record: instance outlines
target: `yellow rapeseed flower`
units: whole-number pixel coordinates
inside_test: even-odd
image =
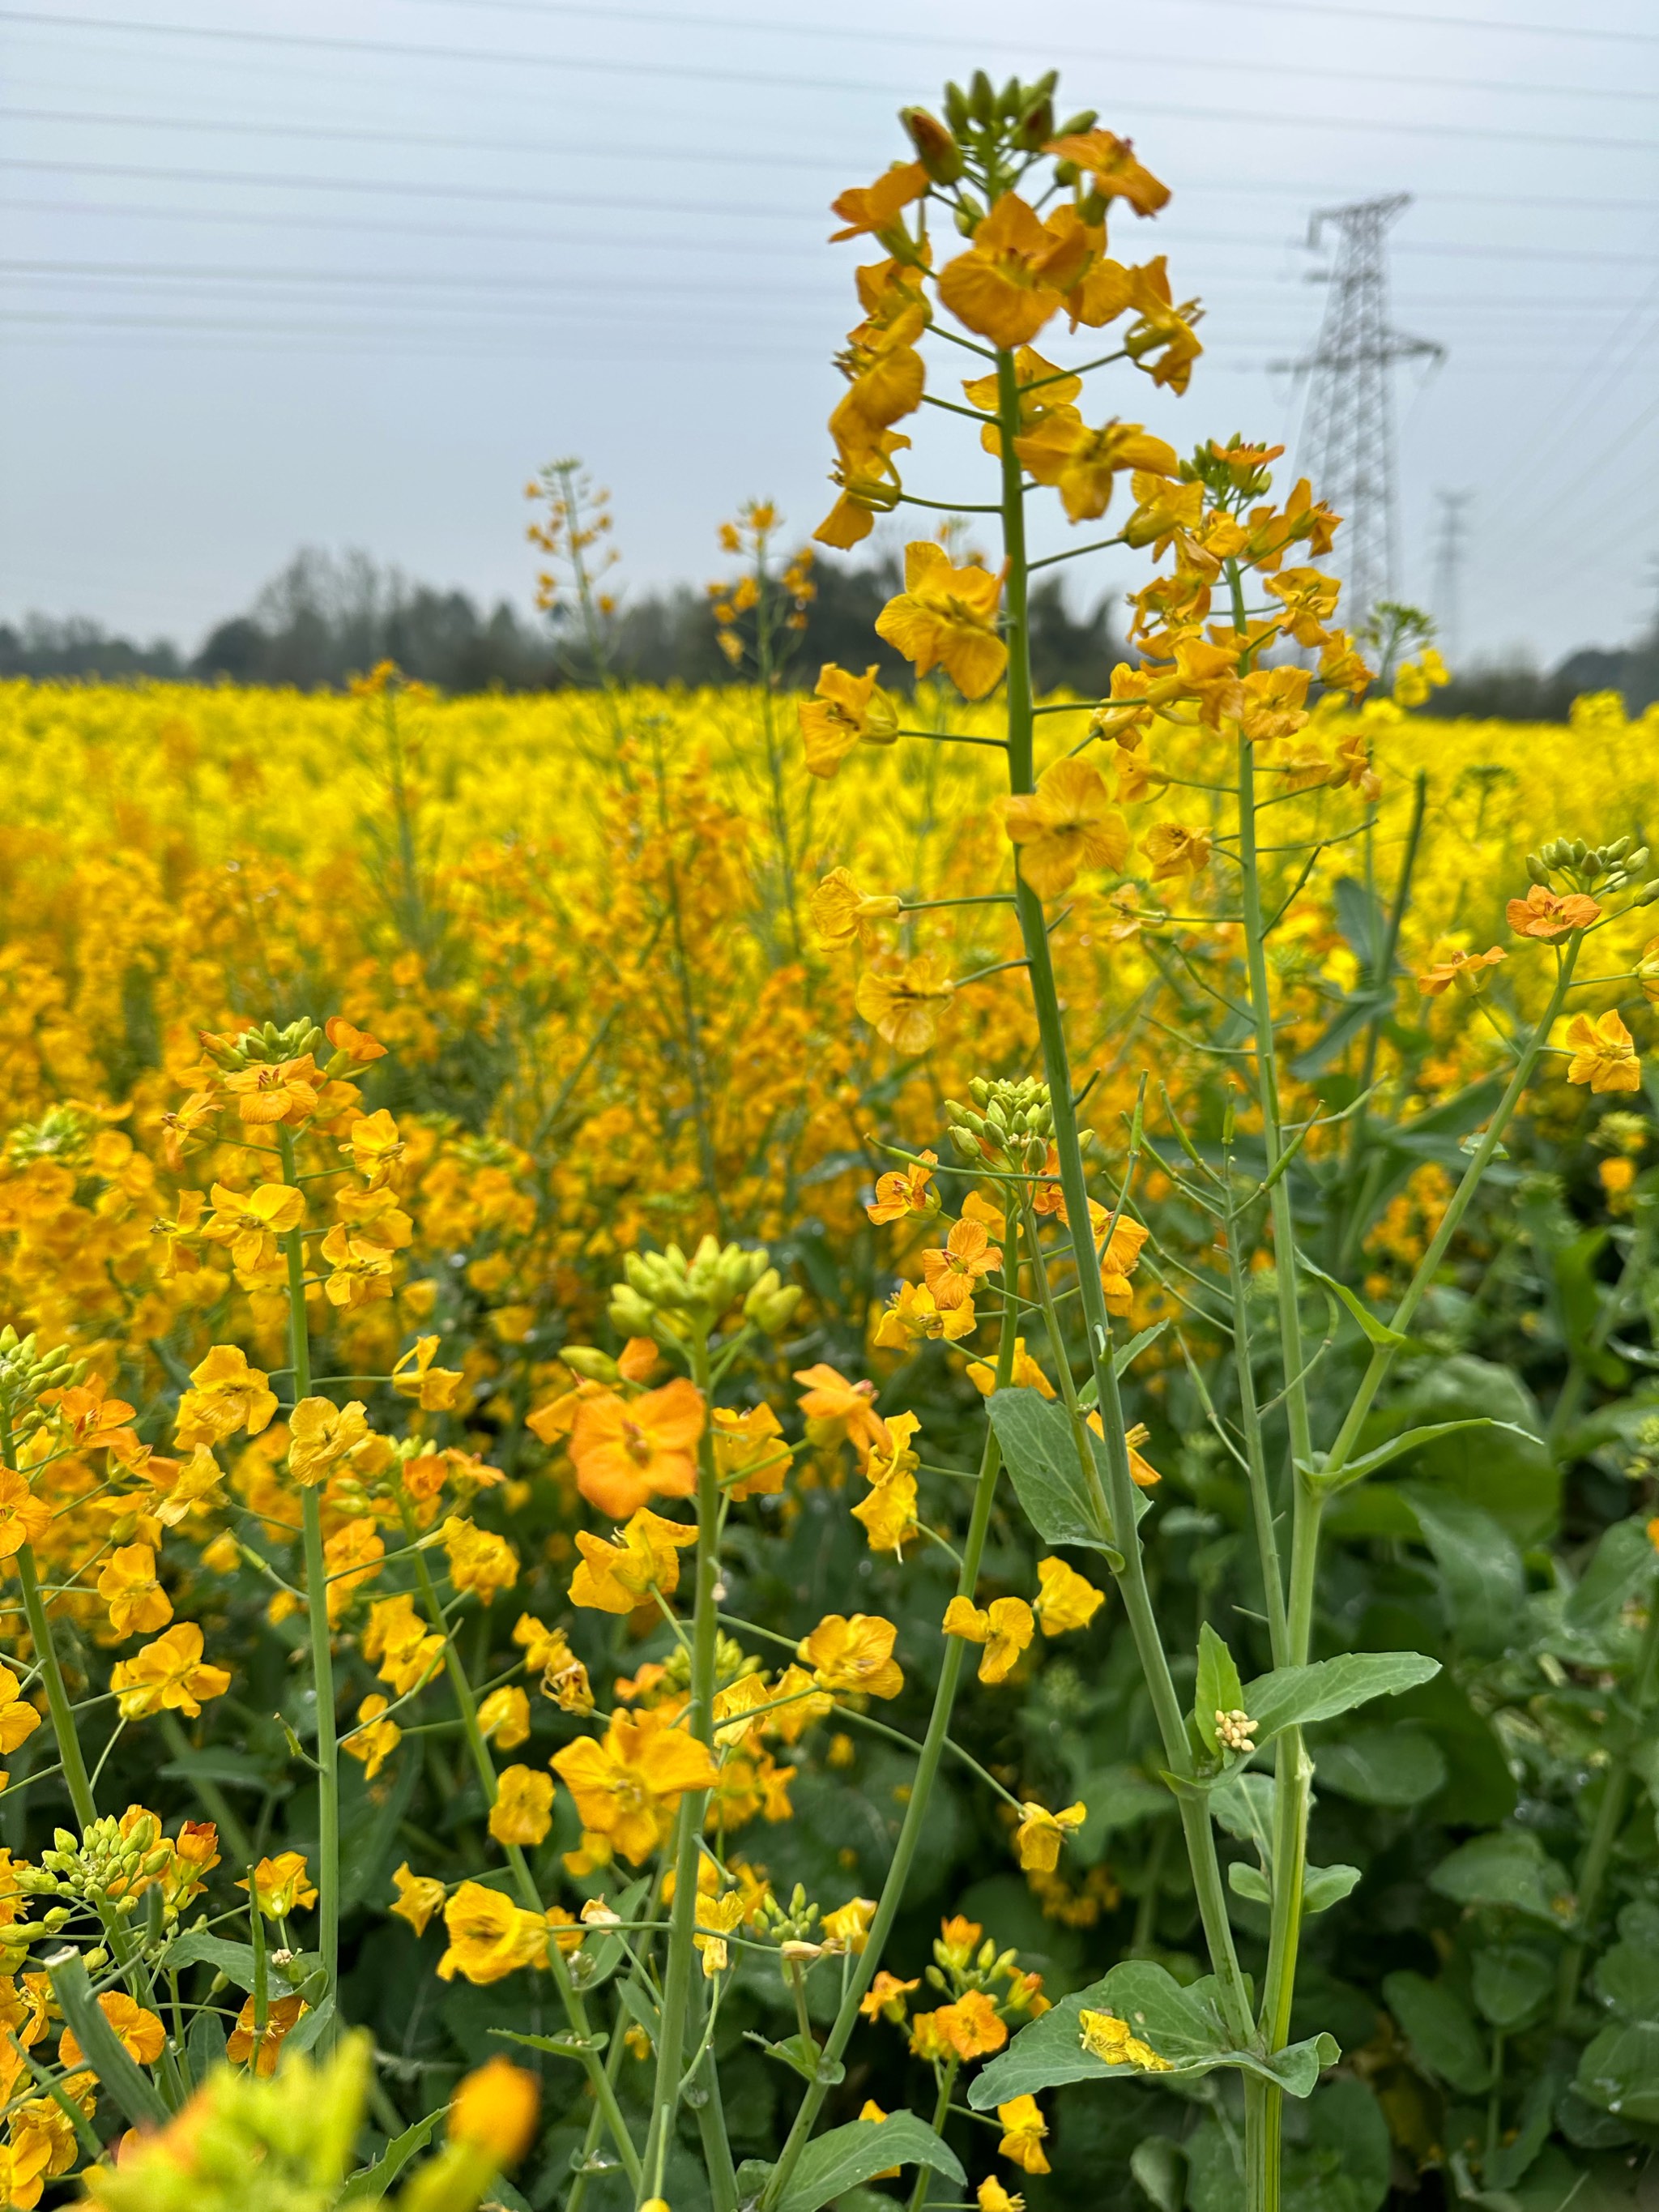
[[[823,1689],[849,1694],[869,1694],[888,1699],[897,1695],[904,1686],[902,1670],[891,1656],[897,1631],[895,1624],[882,1618],[859,1613],[849,1617],[826,1615],[799,1644],[796,1656],[813,1670],[813,1678]]]

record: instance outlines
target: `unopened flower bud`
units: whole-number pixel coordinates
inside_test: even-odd
[[[559,1356],[562,1363],[583,1378],[614,1386],[619,1378],[619,1371],[615,1359],[595,1346],[565,1346]]]
[[[650,1334],[656,1310],[652,1303],[630,1285],[622,1285],[614,1289],[607,1314],[612,1324],[623,1336],[646,1336]]]
[[[963,164],[961,151],[951,132],[927,110],[916,106],[901,110],[900,119],[914,146],[919,161],[933,182],[942,185],[953,184],[962,174]]]

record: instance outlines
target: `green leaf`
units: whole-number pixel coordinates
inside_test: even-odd
[[[744,2031],[745,2039],[754,2043],[769,2057],[791,2068],[810,2083],[822,2082],[834,2087],[844,2078],[845,2068],[838,2062],[829,2060],[814,2038],[799,2033],[778,2041],[771,2041],[754,2031]]]
[[[1507,2032],[1519,2027],[1537,2011],[1555,1988],[1556,1964],[1549,1955],[1528,1946],[1512,1944],[1484,1945],[1474,1955],[1471,1984],[1476,2007],[1491,2025]]]
[[[313,2010],[307,2012],[284,2041],[285,2048],[294,2051],[307,2051],[316,2046],[332,2028],[336,2015],[336,2000],[333,1993],[330,1991]]]
[[[1620,1614],[1627,1602],[1652,1582],[1659,1558],[1642,1516],[1614,1523],[1604,1532],[1589,1565],[1563,1607],[1563,1620],[1569,1629],[1583,1633],[1602,1630]]]
[[[1022,1508],[1042,1540],[1048,1544],[1067,1544],[1094,1549],[1118,1559],[1103,1490],[1103,1446],[1087,1431],[1097,1474],[1091,1484],[1080,1466],[1072,1418],[1060,1401],[1046,1400],[1033,1389],[1012,1388],[993,1392],[988,1411]]]
[[[1158,1322],[1139,1332],[1125,1344],[1115,1350],[1113,1362],[1115,1376],[1121,1380],[1134,1360],[1167,1330],[1170,1324],[1167,1318]]]
[[[913,2114],[901,2111],[880,2121],[855,2121],[830,2130],[811,2141],[801,2155],[779,2205],[779,2212],[815,2212],[846,2191],[895,2166],[913,2165],[928,2167],[965,2190],[967,2179],[958,2159],[934,2130]]]
[[[1589,2103],[1624,2121],[1645,2125],[1659,2123],[1659,2022],[1644,2021],[1607,2027],[1595,2037],[1582,2055],[1574,2087]]]
[[[1181,2212],[1186,2197],[1187,2160],[1182,2148],[1166,2136],[1149,2136],[1136,2143],[1130,2153],[1130,2173],[1158,2212]]]
[[[601,2054],[609,2042],[609,2035],[601,2030],[582,2037],[570,2033],[550,2036],[492,2027],[488,2032],[490,2035],[556,2056],[583,2062],[587,2056]]]
[[[1418,1451],[1415,1478],[1486,1508],[1525,1547],[1542,1541],[1553,1531],[1559,1514],[1561,1474],[1547,1447],[1536,1440],[1543,1427],[1536,1401],[1523,1382],[1509,1368],[1462,1353],[1428,1362],[1409,1384],[1392,1395],[1385,1413],[1375,1417],[1365,1431],[1368,1445],[1401,1431],[1446,1425],[1442,1434]],[[1456,1430],[1449,1425],[1482,1415],[1492,1425],[1485,1430]]]
[[[1315,1754],[1319,1788],[1362,1803],[1401,1809],[1433,1796],[1448,1780],[1448,1763],[1439,1746],[1419,1728],[1401,1725],[1358,1729],[1336,1741],[1317,1746]]]
[[[1241,1708],[1243,1692],[1240,1676],[1228,1645],[1206,1620],[1200,1631],[1194,1721],[1200,1739],[1212,1754],[1220,1751],[1215,1717],[1218,1711],[1231,1712]]]
[[[1212,1816],[1230,1835],[1255,1845],[1264,1867],[1272,1868],[1275,1784],[1271,1777],[1239,1769],[1220,1780],[1211,1791],[1209,1803]]]
[[[1659,2020],[1659,1910],[1643,1900],[1626,1907],[1618,1918],[1621,1939],[1603,1954],[1594,1972],[1596,1992],[1617,2013],[1627,2020]]]
[[[1407,1343],[1410,1339],[1389,1327],[1370,1312],[1353,1291],[1313,1264],[1301,1251],[1297,1252],[1297,1268],[1317,1281],[1335,1295],[1360,1328],[1364,1336],[1373,1346],[1398,1347]]]
[[[1288,1726],[1305,1726],[1335,1717],[1378,1697],[1399,1692],[1429,1680],[1440,1672],[1440,1662],[1413,1651],[1370,1654],[1350,1653],[1304,1666],[1279,1668],[1255,1679],[1243,1689],[1243,1707],[1258,1723],[1256,1739],[1258,1748]]]
[[[1388,2124],[1376,2095],[1362,2081],[1341,2077],[1323,2083],[1308,2103],[1302,2146],[1287,2146],[1284,2212],[1378,2212],[1389,2197],[1392,2148]],[[1326,2183],[1322,2188],[1309,2186],[1316,2175]]]
[[[1323,1868],[1310,1867],[1306,1871],[1304,1887],[1304,1912],[1314,1914],[1328,1910],[1350,1894],[1362,1879],[1362,1869],[1345,1863],[1337,1863]]]
[[[1382,1985],[1383,1997],[1421,2066],[1455,2089],[1473,2095],[1485,2090],[1490,2079],[1491,2066],[1484,2041],[1464,2002],[1442,1982],[1431,1982],[1414,1972],[1401,1971],[1385,1976]]]
[[[1403,1491],[1440,1572],[1449,1631],[1461,1648],[1477,1656],[1492,1656],[1510,1648],[1521,1623],[1528,1590],[1521,1548],[1496,1517],[1472,1502],[1425,1485],[1413,1485]]]
[[[188,1932],[176,1938],[167,1948],[162,1963],[167,1969],[180,1970],[192,1964],[209,1963],[246,1992],[252,1990],[255,1983],[254,1955],[251,1944],[237,1942],[204,1932]]]
[[[1085,2009],[1103,2010],[1127,2021],[1134,2033],[1169,2063],[1170,2072],[1191,2078],[1231,2065],[1276,2082],[1295,2098],[1308,2095],[1323,2067],[1335,2063],[1340,2053],[1333,2038],[1323,2034],[1281,2050],[1269,2058],[1235,2047],[1229,2038],[1212,1977],[1183,1987],[1163,1967],[1147,1960],[1129,1960],[1120,1965],[1091,1987],[1066,1997],[1016,2036],[1007,2051],[984,2069],[970,2087],[968,2101],[977,2111],[1071,2081],[1148,2077],[1133,2065],[1109,2065],[1084,2050],[1079,2014]]]
[[[1571,1887],[1565,1869],[1547,1855],[1538,1836],[1529,1830],[1513,1829],[1476,1838],[1441,1861],[1430,1875],[1430,1886],[1438,1893],[1466,1906],[1516,1910],[1558,1929],[1563,1923],[1553,1905]]]
[[[391,1785],[381,1801],[368,1794],[357,1778],[356,1788],[363,1793],[343,1821],[341,1838],[341,1906],[348,1911],[388,1886],[398,1828],[407,1815],[410,1801],[422,1773],[422,1762],[416,1758],[404,1756],[387,1778]]]
[[[433,2112],[391,2140],[377,2160],[349,2179],[337,2201],[340,2205],[382,2197],[410,2158],[426,2147],[433,2133],[449,2109],[445,2106]]]
[[[191,1749],[173,1758],[157,1770],[161,1777],[193,1782],[201,1781],[263,1790],[280,1785],[282,1771],[270,1762],[240,1752],[216,1747],[198,1751]]]
[[[1629,1370],[1611,1352],[1594,1341],[1595,1328],[1608,1292],[1596,1276],[1595,1263],[1607,1242],[1607,1231],[1597,1227],[1583,1232],[1549,1253],[1560,1324],[1571,1360],[1604,1388],[1619,1391],[1629,1380]]]
[[[204,2081],[210,2071],[224,2061],[228,2039],[222,2021],[217,2013],[205,2009],[198,2011],[191,2021],[185,2043],[191,2074],[198,2084]]]
[[[585,1998],[605,1985],[627,1955],[624,1936],[596,1927],[582,1948],[589,1963],[581,1987]],[[650,1885],[648,1879],[643,1878],[630,1884],[609,1900],[619,1920],[624,1923],[639,1919]]]
[[[80,1954],[64,1951],[43,1962],[65,2021],[100,2085],[133,2126],[145,2130],[164,2125],[169,2116],[159,2093],[131,2057],[94,1999]]]
[[[1311,1915],[1328,1909],[1350,1893],[1363,1877],[1360,1869],[1344,1863],[1325,1868],[1308,1868],[1304,1877],[1303,1910]],[[1228,1884],[1236,1894],[1258,1904],[1270,1905],[1273,1893],[1267,1877],[1260,1868],[1240,1860],[1228,1865]]]
[[[1512,2140],[1499,2145],[1486,2166],[1486,2175],[1496,2189],[1511,2190],[1524,2178],[1548,2138],[1556,2103],[1565,2083],[1565,2076],[1558,2069],[1546,2069],[1531,2084],[1522,2102],[1521,2124]]]
[[[1302,1468],[1325,1494],[1334,1495],[1372,1474],[1397,1458],[1451,1435],[1476,1429],[1507,1429],[1529,1444],[1538,1445],[1541,1441],[1530,1431],[1516,1425],[1497,1421],[1486,1415],[1421,1425],[1409,1429],[1349,1461],[1346,1466],[1330,1474],[1319,1467]]]

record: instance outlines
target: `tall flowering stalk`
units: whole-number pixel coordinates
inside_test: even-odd
[[[1271,944],[1328,846],[1364,833],[1379,787],[1363,725],[1345,713],[1371,675],[1334,617],[1340,586],[1311,562],[1329,551],[1338,523],[1304,482],[1273,503],[1270,447],[1210,442],[1185,460],[1140,425],[1085,415],[1087,380],[1121,364],[1181,394],[1200,353],[1197,303],[1176,306],[1162,257],[1137,266],[1111,258],[1107,218],[1153,216],[1169,192],[1091,112],[1055,122],[1052,78],[996,92],[985,77],[946,91],[946,119],[906,112],[914,157],[836,202],[843,238],[872,237],[884,256],[857,276],[863,315],[841,361],[849,389],[831,418],[840,497],[817,535],[844,548],[902,505],[995,517],[1002,538],[997,571],[927,541],[908,547],[904,586],[876,625],[923,678],[939,667],[970,702],[1002,689],[1014,911],[1046,1085],[1033,1183],[1066,1235],[1046,1255],[1026,1216],[1036,1276],[1066,1268],[1078,1325],[1049,1328],[1061,1403],[1000,1376],[989,1408],[1019,1497],[1041,1534],[1091,1543],[1109,1559],[1151,1704],[1211,1964],[1200,2031],[1162,1968],[1128,1964],[1086,1995],[1068,2040],[1033,2027],[1033,2059],[994,2063],[969,2092],[975,2107],[995,2102],[1004,2083],[1076,2079],[1079,2050],[1102,2073],[1237,2067],[1243,2080],[1248,2201],[1261,2212],[1279,2203],[1281,2099],[1306,2095],[1338,2051],[1326,2034],[1291,2045],[1291,2019],[1305,1901],[1311,1762],[1304,1728],[1436,1671],[1413,1654],[1368,1656],[1335,1672],[1313,1657],[1321,1525],[1328,1498],[1418,1442],[1415,1432],[1365,1451],[1365,1421],[1566,1004],[1580,945],[1646,854],[1559,846],[1535,857],[1517,928],[1555,945],[1555,982],[1402,1297],[1386,1321],[1304,1256],[1291,1170],[1321,1144],[1318,1103],[1298,1121],[1279,1051]],[[1219,1169],[1176,1127],[1192,1170],[1164,1169],[1221,1233],[1232,1283],[1236,1363],[1271,1668],[1247,1686],[1226,1644],[1206,1626],[1197,1656],[1197,1699],[1186,1710],[1143,1565],[1136,1445],[1119,1394],[1126,1349],[1114,1334],[1142,1241],[1133,1185],[1144,1127],[1136,1107],[1122,1174],[1095,1196],[1053,949],[1085,872],[1105,872],[1121,934],[1167,926],[1160,886],[1212,904],[1237,951],[1222,996],[1254,1060],[1255,1177],[1243,1188],[1231,1153]],[[1148,548],[1171,564],[1132,598],[1139,663],[1121,665],[1098,701],[1038,704],[1029,618],[1034,572],[1106,548]],[[815,908],[825,933],[877,949],[859,988],[859,1011],[900,1053],[925,1053],[956,988],[935,958],[881,953],[881,923],[918,908],[836,872]],[[1275,1771],[1261,1881],[1271,1912],[1265,1959],[1244,1972],[1217,1847],[1217,1813],[1270,1743]],[[927,406],[971,419],[996,470],[991,496],[948,502],[904,488],[897,423]],[[829,667],[801,716],[809,768],[829,776],[861,744],[893,743],[902,714],[873,683]],[[1317,1432],[1304,1303],[1333,1292],[1370,1345],[1370,1364],[1327,1443]],[[1171,732],[1207,738],[1215,759],[1184,779],[1212,800],[1210,821],[1157,820],[1140,835],[1146,873],[1127,873],[1132,836],[1100,758],[1115,750],[1119,805],[1135,805],[1182,782],[1154,749]],[[1257,1409],[1244,1269],[1250,1244],[1264,1237],[1277,1279],[1278,1419]],[[1311,787],[1356,793],[1359,820],[1303,843],[1275,842],[1269,829],[1279,798]],[[1131,509],[1118,530],[1038,560],[1029,545],[1035,495],[1052,488],[1070,526],[1099,523],[1127,477]],[[1007,1113],[975,1091],[977,1109],[948,1108],[963,1158],[982,1174],[1007,1140]],[[1069,368],[1044,358],[1034,342],[1062,315],[1074,335],[1122,326],[1111,347]],[[928,337],[981,363],[953,398],[929,387]],[[1584,1066],[1623,1050],[1581,1020]],[[1377,1062],[1375,1020],[1355,1103],[1363,1114]],[[1054,1453],[1074,1461],[1065,1514],[1055,1503]],[[1440,673],[1431,653],[1401,673],[1421,690]],[[968,242],[950,253],[932,223],[941,214]],[[1398,909],[1381,969],[1391,978]],[[1152,2022],[1137,2039],[1117,2014]],[[1202,888],[1224,870],[1229,896]]]

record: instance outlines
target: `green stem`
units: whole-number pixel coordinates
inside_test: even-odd
[[[967,1646],[959,1638],[947,1638],[940,1674],[902,1826],[864,1950],[855,1960],[823,2050],[823,2069],[838,2065],[857,2023],[860,2006],[875,1977],[904,1894],[943,1757]],[[957,1594],[974,1597],[1002,1462],[994,1430],[988,1424]],[[760,2198],[759,2212],[775,2212],[811,2134],[830,2085],[822,2070],[818,2080],[809,2085],[781,2152]],[[1012,1377],[1018,1314],[1014,1273],[1007,1273],[994,1387],[1006,1388]]]
[[[1552,1029],[1563,1007],[1582,944],[1582,936],[1575,932],[1560,959],[1556,983],[1548,1003],[1516,1066],[1508,1086],[1457,1187],[1437,1229],[1389,1321],[1390,1329],[1402,1337],[1433,1279],[1525,1091],[1530,1085]],[[1321,1470],[1322,1485],[1332,1487],[1331,1478],[1346,1468],[1370,1407],[1398,1353],[1397,1344],[1376,1346],[1337,1438]]]
[[[319,1803],[319,1949],[329,1993],[335,2000],[335,2017],[323,2039],[325,2049],[338,2031],[338,1978],[340,1886],[339,1790],[337,1710],[319,1489],[313,1485],[301,1492],[302,1534],[307,1607],[316,1719],[316,1756]],[[301,1232],[296,1227],[283,1237],[288,1273],[289,1350],[295,1404],[310,1395],[312,1370],[305,1289],[305,1262]],[[283,1181],[298,1188],[294,1136],[285,1125],[278,1125],[277,1133]]]
[[[675,1850],[675,1886],[668,1936],[652,2118],[644,2161],[650,2197],[662,2196],[663,2176],[686,2061],[685,2034],[696,1954],[694,1941],[698,1898],[699,1839],[707,1803],[707,1791],[685,1793],[679,1808]],[[705,1426],[699,1449],[697,1497],[698,1537],[691,1645],[690,1733],[712,1750],[718,1632],[719,1546],[720,1493],[711,1429]],[[710,1382],[707,1337],[695,1336],[689,1348],[692,1379],[707,1398]]]
[[[1241,732],[1237,747],[1237,789],[1241,889],[1249,991],[1255,1027],[1257,1090],[1275,1261],[1282,1372],[1292,1466],[1291,1591],[1283,1627],[1284,1663],[1305,1663],[1310,1638],[1318,1534],[1318,1502],[1296,1470],[1311,1460],[1312,1441],[1300,1316],[1299,1281],[1291,1177],[1279,1170],[1283,1156],[1276,1049],[1261,904],[1253,744]],[[1286,2041],[1297,1960],[1311,1771],[1299,1728],[1284,1730],[1275,1753],[1274,1858],[1268,1956],[1261,2021],[1270,2051]],[[1282,2092],[1266,2083],[1261,2099],[1247,2108],[1247,2193],[1252,2212],[1276,2206],[1280,2189]],[[1241,575],[1234,563],[1229,574],[1236,629],[1246,628]],[[1274,1577],[1278,1577],[1278,1547],[1269,1524]]]
[[[1425,812],[1427,772],[1419,769],[1413,780],[1413,810],[1400,873],[1370,985],[1378,994],[1392,988],[1399,941],[1420,844]],[[1384,1009],[1378,1008],[1369,1023],[1357,1095],[1364,1101],[1374,1082]],[[1349,1166],[1358,1161],[1365,1138],[1368,1107],[1362,1103],[1353,1118],[1350,1129]],[[1357,1232],[1357,1221],[1345,1237],[1345,1258],[1347,1237]]]
[[[950,2113],[951,2099],[961,2062],[954,2057],[947,2063],[940,2080],[932,2124],[935,2134],[941,2135]],[[908,2204],[908,2212],[924,2212],[933,2176],[932,2168],[924,2165],[918,2167]]]
[[[1267,1608],[1271,1652],[1275,1668],[1290,1663],[1288,1626],[1282,1566],[1252,1359],[1247,1289],[1238,1248],[1238,1217],[1231,1202],[1231,1160],[1224,1231],[1233,1322],[1233,1352],[1240,1425],[1244,1438],[1247,1473]]]
[[[444,1638],[446,1665],[472,1763],[481,1784],[486,1805],[493,1807],[497,1795],[497,1778],[489,1747],[479,1723],[477,1702],[465,1667],[454,1645],[424,1552],[415,1552],[415,1568],[422,1605],[434,1631]],[[580,2059],[629,2179],[637,2190],[641,2172],[641,2162],[606,2072],[597,2052],[584,2049]],[[573,2037],[586,2039],[591,2032],[585,2005],[573,1984],[556,1943],[549,1942],[548,1964]],[[520,1845],[510,1844],[502,1847],[524,1908],[542,1919],[545,1912],[534,1876]],[[403,1520],[407,1538],[412,1545],[417,1532],[406,1507]]]
[[[1611,1760],[1577,1881],[1576,1937],[1562,1955],[1558,1987],[1557,2025],[1565,2026],[1575,2002],[1607,1873],[1626,1809],[1635,1747],[1643,1739],[1647,1714],[1659,1685],[1659,1592],[1653,1592],[1632,1680],[1625,1747]]]
[[[1016,902],[1050,1098],[1054,1136],[1106,1449],[1107,1505],[1121,1563],[1113,1565],[1170,1772],[1180,1781],[1192,1768],[1185,1723],[1156,1620],[1136,1526],[1136,1492],[1130,1473],[1125,1425],[1112,1352],[1113,1340],[1092,1231],[1062,1016],[1042,902],[1018,872]],[[1015,795],[1034,789],[1034,731],[1022,468],[1014,447],[1019,425],[1019,395],[1012,355],[997,354],[1003,495],[1001,509],[1007,577],[1006,605],[1009,781]],[[1176,1793],[1206,1937],[1231,2027],[1243,2041],[1252,2033],[1250,2009],[1237,1956],[1212,1828],[1203,1797],[1177,1786]],[[1086,1481],[1098,1488],[1092,1450],[1081,1466]]]
[[[61,1765],[78,1823],[84,1833],[97,1819],[94,1798],[76,1729],[72,1711],[40,1587],[32,1546],[24,1543],[16,1555],[25,1613],[41,1673]],[[14,1462],[9,1426],[4,1437],[6,1465]]]

